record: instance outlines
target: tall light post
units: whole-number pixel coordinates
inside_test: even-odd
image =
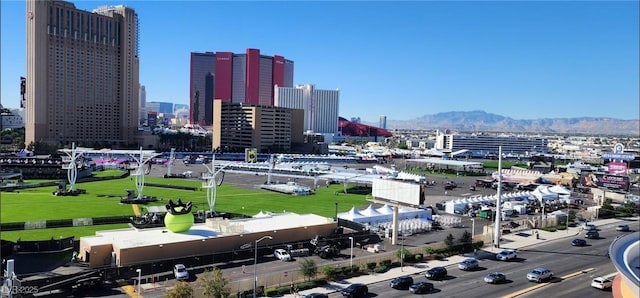
[[[263,240],[266,239],[273,239],[273,237],[271,236],[264,236],[259,239],[255,240],[254,251],[255,249],[254,262],[254,274],[253,293],[253,297],[256,298],[257,296],[256,290],[257,288],[257,259],[258,253],[257,255],[258,247],[258,243]]]
[[[353,237],[349,237],[350,241],[350,267],[353,267],[353,253],[354,243],[354,239]]]
[[[138,279],[137,292],[137,296],[140,297],[141,297],[140,290],[141,292],[141,269],[136,269],[136,271],[138,274]]]
[[[475,228],[475,218],[471,218],[472,224],[471,241],[473,245],[474,240]]]
[[[403,269],[403,263],[405,255],[404,248],[404,232],[402,233],[401,244],[401,253],[400,255],[401,271],[405,271]]]

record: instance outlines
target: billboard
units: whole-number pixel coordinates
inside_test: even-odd
[[[626,163],[622,162],[611,162],[607,164],[608,169],[608,173],[615,175],[626,175],[627,173],[627,167]]]
[[[629,177],[609,174],[589,172],[582,172],[580,178],[580,182],[583,186],[590,187],[599,187],[606,188],[610,190],[629,191]]]
[[[424,197],[422,189],[423,186],[419,184],[400,180],[384,179],[374,179],[372,185],[372,195],[374,198],[393,202],[402,203],[408,205],[418,206],[424,204]]]

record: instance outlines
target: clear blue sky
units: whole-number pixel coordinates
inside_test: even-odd
[[[336,1],[232,1],[97,1],[73,1],[78,8],[89,10],[105,4],[124,4],[137,10],[140,22],[140,82],[146,86],[148,101],[167,101],[177,103],[189,103],[189,52],[224,51],[244,53],[246,48],[259,48],[264,55],[281,55],[295,62],[294,84],[313,83],[320,89],[340,89],[340,115],[347,118],[360,116],[363,121],[376,122],[381,114],[393,120],[409,120],[423,115],[443,112],[480,110],[519,119],[593,116],[632,119],[639,119],[639,1],[600,2],[552,1],[443,2],[429,1],[392,2]],[[7,107],[19,107],[19,77],[25,75],[25,1],[1,1],[1,103]]]

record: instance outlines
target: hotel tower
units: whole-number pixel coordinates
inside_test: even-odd
[[[25,144],[37,141],[58,145],[69,145],[73,142],[80,146],[95,147],[130,147],[137,144],[136,136],[139,113],[139,44],[138,17],[133,9],[123,6],[105,6],[95,9],[91,12],[77,9],[71,2],[52,0],[27,0],[26,24],[26,57]]]

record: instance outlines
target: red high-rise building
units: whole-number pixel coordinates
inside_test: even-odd
[[[273,106],[274,85],[285,87],[293,87],[293,78],[294,62],[286,59],[282,56],[269,56],[261,55],[259,49],[247,49],[245,54],[236,54],[229,52],[207,52],[203,53],[191,52],[190,65],[190,122],[206,126],[213,124],[213,99],[219,99],[229,102],[268,106]]]

